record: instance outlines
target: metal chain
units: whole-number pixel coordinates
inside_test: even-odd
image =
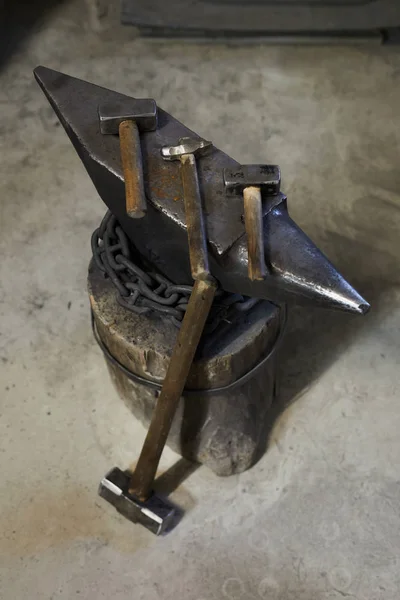
[[[139,267],[132,259],[134,254],[130,241],[112,213],[108,210],[99,227],[92,234],[91,243],[94,263],[103,272],[104,276],[109,278],[117,290],[117,299],[120,305],[132,312],[139,314],[146,314],[153,312],[166,316],[176,327],[180,327],[193,286],[174,284],[165,277],[156,272]],[[231,294],[219,289],[216,294],[205,330],[206,333],[212,333],[221,322],[230,323],[235,321],[239,315],[250,310],[259,300],[236,294]]]

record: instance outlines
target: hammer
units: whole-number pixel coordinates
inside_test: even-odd
[[[262,192],[266,195],[275,195],[279,193],[281,177],[279,167],[275,165],[242,165],[235,169],[224,169],[224,179],[225,187],[229,190],[242,192],[244,201],[244,215],[248,249],[248,275],[251,280],[261,280],[265,278],[266,272],[264,253],[262,200]]]
[[[157,128],[157,108],[155,100],[151,99],[128,99],[100,105],[98,109],[101,134],[119,134],[121,157],[124,176],[127,214],[133,218],[142,218],[146,211],[146,200],[144,188],[143,166],[139,132],[152,131]]]
[[[209,271],[204,221],[195,159],[194,155],[202,152],[211,145],[210,141],[191,139],[179,139],[179,145],[162,148],[162,156],[167,160],[181,160],[181,169],[192,275],[195,281],[162,387],[136,467],[132,475],[115,468],[102,480],[99,489],[99,494],[113,505],[130,520],[141,523],[156,534],[160,534],[169,528],[174,518],[174,509],[170,504],[153,493],[152,488],[162,452],[166,443],[171,426],[214,298],[217,286]]]
[[[206,152],[212,145],[212,143],[200,138],[193,138],[185,137],[179,139],[178,145],[174,146],[164,146],[161,150],[161,154],[164,160],[171,161],[179,160],[181,164],[181,176],[183,188],[183,195],[185,207],[185,212],[189,245],[189,252],[192,277],[195,281],[202,279],[210,279],[210,272],[208,262],[208,255],[207,251],[205,230],[196,163],[196,157]]]

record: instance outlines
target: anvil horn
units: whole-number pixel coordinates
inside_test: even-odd
[[[126,216],[124,187],[118,137],[101,135],[98,116],[98,105],[115,101],[129,103],[129,97],[44,67],[37,67],[35,76],[70,138],[103,201],[115,215],[138,251],[167,277],[178,283],[191,283],[181,183],[178,164],[163,161],[160,152],[162,146],[176,144],[179,138],[187,136],[199,137],[166,112],[159,109],[158,130],[141,134],[146,196],[149,201],[147,215],[139,221]],[[265,259],[269,273],[263,281],[250,281],[247,276],[247,249],[242,218],[243,208],[241,197],[226,194],[222,174],[223,168],[235,168],[238,163],[215,147],[211,152],[198,161],[199,179],[205,208],[211,271],[225,290],[251,296],[274,300],[299,302],[303,299],[322,306],[362,314],[368,311],[369,305],[338,272],[323,254],[289,216],[286,198],[283,194],[268,199],[264,219]]]

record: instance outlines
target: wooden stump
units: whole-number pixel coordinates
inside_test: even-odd
[[[279,334],[282,323],[279,307],[263,300],[220,335],[216,333],[204,337],[200,345],[187,382],[187,388],[209,392],[183,395],[168,440],[168,445],[187,459],[206,464],[218,475],[225,476],[244,471],[253,464],[258,452],[259,439],[268,423],[268,412],[273,400],[276,381],[275,363],[276,355],[272,356],[250,380],[230,390],[210,392],[210,388],[220,388],[236,381],[260,362],[273,348]],[[88,283],[90,300],[98,335],[112,356],[128,370],[153,382],[161,383],[164,378],[178,329],[164,317],[133,314],[118,304],[114,287],[92,263],[89,270]],[[132,412],[144,425],[148,425],[159,392],[129,378],[118,366],[107,361],[108,368],[115,387],[123,400]]]

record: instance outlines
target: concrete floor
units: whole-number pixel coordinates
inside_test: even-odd
[[[1,303],[1,378],[0,597],[9,600],[91,599],[280,600],[396,600],[400,585],[400,385],[399,380],[400,266],[400,173],[399,169],[400,53],[395,49],[371,47],[347,48],[242,47],[154,42],[135,39],[133,30],[97,33],[82,18],[78,0],[54,11],[0,70]],[[145,433],[115,394],[90,330],[85,280],[90,251],[89,237],[105,210],[62,128],[33,80],[31,70],[39,63],[139,97],[150,95],[188,125],[243,162],[275,162],[281,165],[292,214],[373,306],[369,316],[360,318],[314,310],[293,313],[281,363],[282,395],[267,453],[251,471],[222,481],[205,468],[198,469],[171,495],[187,512],[179,527],[162,540],[126,521],[95,495],[99,480],[112,465],[128,466],[137,454]],[[168,450],[161,461],[164,470],[178,457]]]

